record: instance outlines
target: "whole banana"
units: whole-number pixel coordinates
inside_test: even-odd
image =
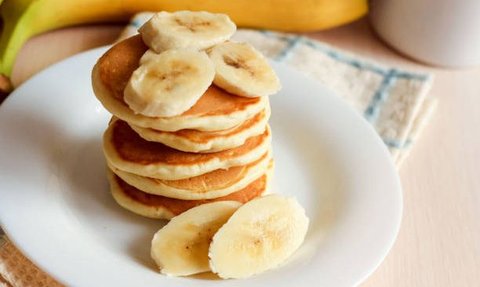
[[[228,14],[238,26],[288,31],[310,31],[324,29],[355,20],[365,14],[367,10],[367,0],[338,0],[334,1],[324,0],[297,1],[293,0],[266,0],[262,1],[238,0],[225,1],[209,0],[197,1],[191,0],[63,0],[0,0],[0,15],[3,21],[3,28],[0,39],[0,74],[10,77],[16,56],[23,44],[32,36],[50,30],[77,24],[106,22],[127,21],[133,14],[143,11],[154,11],[201,10]]]

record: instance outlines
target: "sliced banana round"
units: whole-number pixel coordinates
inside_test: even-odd
[[[210,266],[212,271],[216,273],[222,278],[245,278],[276,267],[288,259],[302,243],[308,228],[309,221],[304,210],[295,199],[273,194],[255,199],[241,206],[219,230],[214,236],[209,250]]]
[[[153,238],[151,248],[151,256],[159,267],[161,273],[174,276],[185,276],[208,271],[210,270],[208,256],[208,251],[211,239],[215,233],[228,219],[237,210],[241,204],[235,201],[220,201],[206,204],[195,207],[175,217],[165,226],[156,233]]]
[[[183,48],[191,48],[200,50],[208,48],[214,45],[225,41],[231,37],[236,30],[236,26],[226,14],[216,14],[207,12],[181,11],[172,13],[166,12],[161,12],[157,13],[139,29],[139,31],[145,44],[157,53],[170,49]]]
[[[154,51],[150,49],[148,49],[142,56],[140,59],[139,64],[142,65],[146,64],[146,63],[156,59],[159,54]]]
[[[194,105],[212,83],[214,76],[214,68],[212,63],[205,52],[184,49],[182,50],[170,50],[157,54],[150,52],[142,58],[142,63],[132,74],[124,91],[124,100],[133,111],[146,116],[155,117],[170,117],[182,114]]]
[[[226,42],[215,46],[208,51],[210,57],[214,63],[216,72],[214,82],[218,86],[229,92],[240,96],[251,97],[269,96],[279,91],[281,87],[280,82],[274,71],[269,64],[265,57],[251,45],[247,43]]]

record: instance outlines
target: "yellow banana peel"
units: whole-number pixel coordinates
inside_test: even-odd
[[[126,21],[135,13],[145,11],[202,10],[228,14],[239,27],[246,27],[296,32],[314,31],[329,28],[350,22],[366,14],[367,10],[367,0],[265,0],[261,1],[243,0],[227,0],[223,1],[213,0],[110,0],[0,0],[0,15],[3,21],[3,28],[0,38],[0,74],[10,77],[16,56],[24,43],[31,37],[46,31],[77,24]]]

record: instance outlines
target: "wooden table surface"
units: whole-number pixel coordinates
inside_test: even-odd
[[[457,70],[450,70],[428,67],[414,62],[389,49],[372,33],[366,20],[361,20],[349,25],[323,32],[307,34],[312,37],[358,54],[372,58],[378,61],[408,68],[434,72],[435,79],[431,94],[440,101],[432,120],[414,147],[409,157],[401,167],[400,175],[404,190],[404,212],[402,225],[397,241],[388,256],[376,272],[365,281],[361,286],[480,286],[480,68]],[[12,79],[17,86],[43,68],[66,57],[81,51],[110,43],[115,39],[122,29],[121,25],[93,25],[54,31],[31,39],[22,50],[15,67]]]

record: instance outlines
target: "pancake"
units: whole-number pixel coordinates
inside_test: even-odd
[[[140,36],[136,35],[116,44],[98,60],[92,71],[92,84],[95,95],[108,111],[119,118],[137,126],[165,131],[175,131],[183,129],[194,129],[202,131],[215,131],[228,129],[237,126],[265,109],[268,102],[268,97],[250,98],[235,96],[213,85],[205,92],[195,105],[181,115],[170,117],[149,117],[139,114],[135,114],[124,101],[123,92],[133,71],[139,66],[139,60],[147,49]]]
[[[213,153],[192,153],[179,151],[160,143],[147,141],[140,137],[126,122],[117,119],[113,119],[104,134],[103,143],[104,153],[108,163],[115,168],[128,172],[143,176],[167,180],[175,180],[193,177],[213,171],[217,169],[226,169],[235,166],[245,165],[255,161],[262,157],[270,148],[271,140],[271,134],[268,126],[263,134],[248,139],[242,146],[229,150]]]
[[[187,200],[175,199],[162,196],[145,193],[128,184],[119,177],[115,175],[112,171],[108,170],[108,177],[110,184],[110,188],[112,195],[118,204],[124,208],[136,214],[151,218],[162,219],[169,219],[193,207],[203,204],[216,201],[231,200],[243,203],[247,202],[267,192],[271,175],[269,171],[244,188],[231,194],[213,199],[199,200]]]
[[[262,134],[265,130],[270,116],[270,108],[267,104],[267,108],[253,117],[247,120],[242,124],[227,130],[207,132],[190,129],[181,130],[174,132],[168,132],[147,128],[140,127],[130,124],[131,128],[137,132],[143,139],[150,141],[159,142],[178,150],[189,152],[200,152],[204,153],[221,151],[241,146],[248,138]]]
[[[176,180],[163,180],[145,177],[123,171],[111,166],[108,167],[119,177],[125,182],[146,193],[185,200],[198,200],[215,198],[227,195],[244,188],[265,173],[271,159],[271,152],[269,151],[256,161],[246,165],[232,167],[228,169],[220,169],[191,178]]]

